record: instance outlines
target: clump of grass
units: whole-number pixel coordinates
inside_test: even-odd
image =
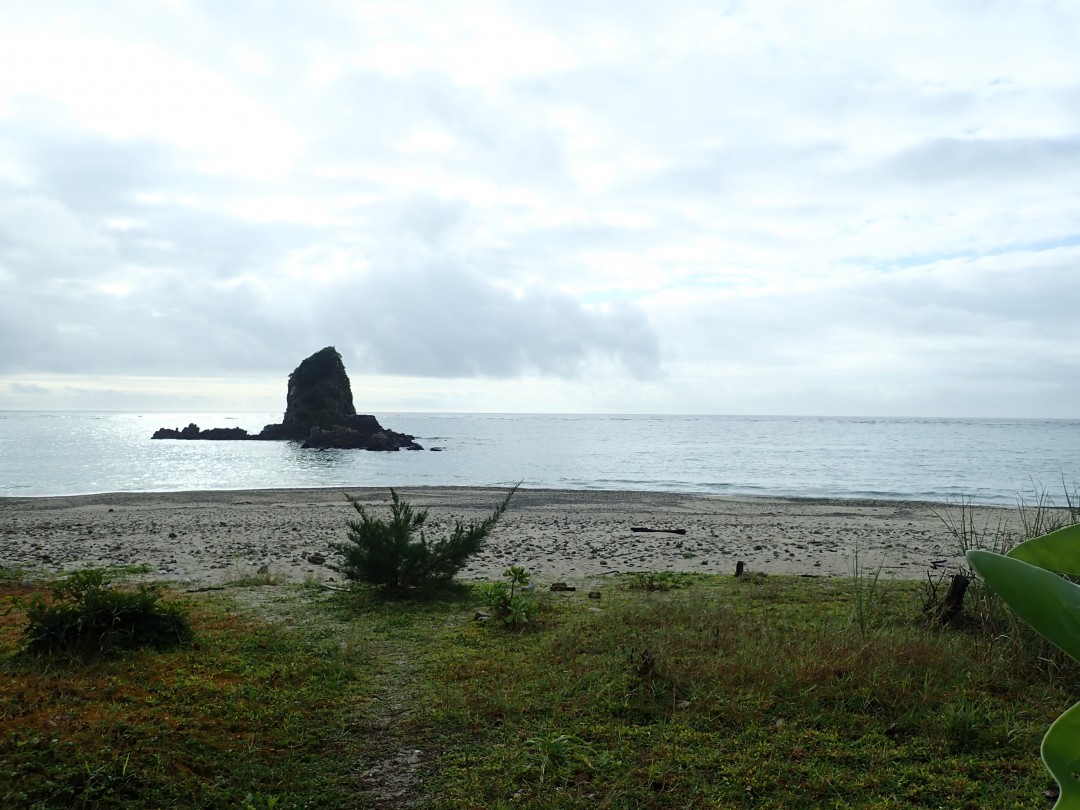
[[[185,606],[163,599],[160,587],[154,584],[144,584],[133,590],[112,587],[100,569],[87,569],[70,575],[52,587],[50,600],[37,593],[30,599],[26,609],[27,621],[23,636],[28,651],[36,653],[86,653],[109,654],[141,647],[162,649],[189,642],[193,635]]]
[[[286,581],[285,575],[275,570],[272,566],[264,565],[254,572],[244,572],[236,569],[226,577],[224,584],[228,587],[254,587],[280,585]]]
[[[1080,500],[1075,484],[1071,492],[1063,480],[1062,485],[1065,507],[1059,506],[1047,488],[1033,482],[1031,492],[1018,494],[1015,511],[978,509],[970,497],[962,498],[948,509],[936,513],[953,542],[953,554],[962,560],[968,551],[977,549],[1004,555],[1019,543],[1080,522]],[[1005,655],[1016,660],[1022,659],[1040,668],[1051,677],[1071,665],[1066,656],[1007,608],[1003,600],[963,563],[956,570],[943,572],[936,581],[929,575],[924,587],[924,606],[931,609],[950,574],[966,576],[969,582],[960,623],[992,642],[998,649],[1009,648]]]
[[[653,571],[649,572],[632,572],[624,575],[618,585],[625,590],[637,590],[649,592],[674,590],[688,587],[701,579],[700,575],[685,572],[665,571]]]

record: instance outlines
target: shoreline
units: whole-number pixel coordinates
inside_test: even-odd
[[[957,519],[960,505],[918,501],[691,494],[663,491],[519,489],[485,548],[458,574],[461,579],[495,579],[510,565],[523,565],[539,584],[638,571],[692,571],[715,574],[733,573],[739,560],[752,572],[851,577],[855,567],[887,577],[914,579],[955,568],[959,552],[941,517]],[[390,501],[389,487],[322,487],[295,489],[224,490],[0,497],[0,564],[50,576],[86,567],[151,566],[143,578],[206,587],[255,576],[264,566],[277,581],[341,582],[341,576],[329,567],[337,557],[328,544],[346,540],[346,521],[356,516],[342,493],[347,492],[383,515]],[[407,486],[394,489],[416,507],[430,509],[427,533],[440,536],[456,522],[485,518],[509,487]],[[1015,525],[1015,507],[970,505],[977,526]],[[685,530],[685,534],[631,532],[632,527]]]

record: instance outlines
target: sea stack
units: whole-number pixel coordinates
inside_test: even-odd
[[[266,438],[307,439],[313,428],[330,429],[347,426],[356,415],[350,383],[341,357],[334,347],[329,346],[304,359],[289,376],[286,401],[286,410],[281,424],[267,425],[259,436]]]
[[[412,436],[384,429],[373,415],[358,415],[355,410],[350,382],[340,355],[331,345],[304,359],[289,376],[285,412],[282,423],[267,425],[255,437],[240,428],[200,430],[194,423],[181,430],[162,428],[153,434],[153,439],[193,439],[212,440],[241,439],[302,441],[304,447],[380,450],[421,449]]]

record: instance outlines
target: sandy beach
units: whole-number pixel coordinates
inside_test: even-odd
[[[540,583],[638,571],[662,570],[731,573],[742,560],[752,572],[851,576],[857,550],[861,568],[891,577],[920,578],[954,564],[956,549],[939,515],[956,517],[957,509],[935,504],[885,501],[755,499],[653,492],[519,490],[486,548],[461,574],[466,579],[497,578],[508,565],[526,566]],[[340,582],[329,543],[346,539],[346,521],[356,515],[339,489],[126,493],[44,498],[0,498],[0,564],[49,575],[91,566],[150,566],[145,578],[173,581],[196,587],[219,585],[266,570],[283,581]],[[434,487],[399,490],[417,507],[430,509],[429,534],[487,515],[505,493],[498,489]],[[388,489],[348,489],[370,507],[388,514]],[[1013,509],[978,507],[977,525],[1010,519]],[[682,529],[684,534],[633,531],[634,526],[660,530]]]

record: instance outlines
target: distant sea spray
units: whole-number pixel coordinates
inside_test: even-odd
[[[1080,420],[954,419],[906,419],[827,417],[460,414],[377,413],[377,417],[442,452],[375,453],[351,450],[303,450],[291,442],[212,442],[150,441],[150,434],[161,425],[199,424],[243,427],[254,432],[281,416],[275,413],[111,413],[0,411],[0,496],[37,496],[97,493],[317,487],[464,486],[506,486],[523,479],[525,487],[588,490],[651,490],[724,495],[946,501],[967,497],[978,503],[1014,504],[1018,495],[1042,486],[1061,503],[1062,485],[1080,485]]]

